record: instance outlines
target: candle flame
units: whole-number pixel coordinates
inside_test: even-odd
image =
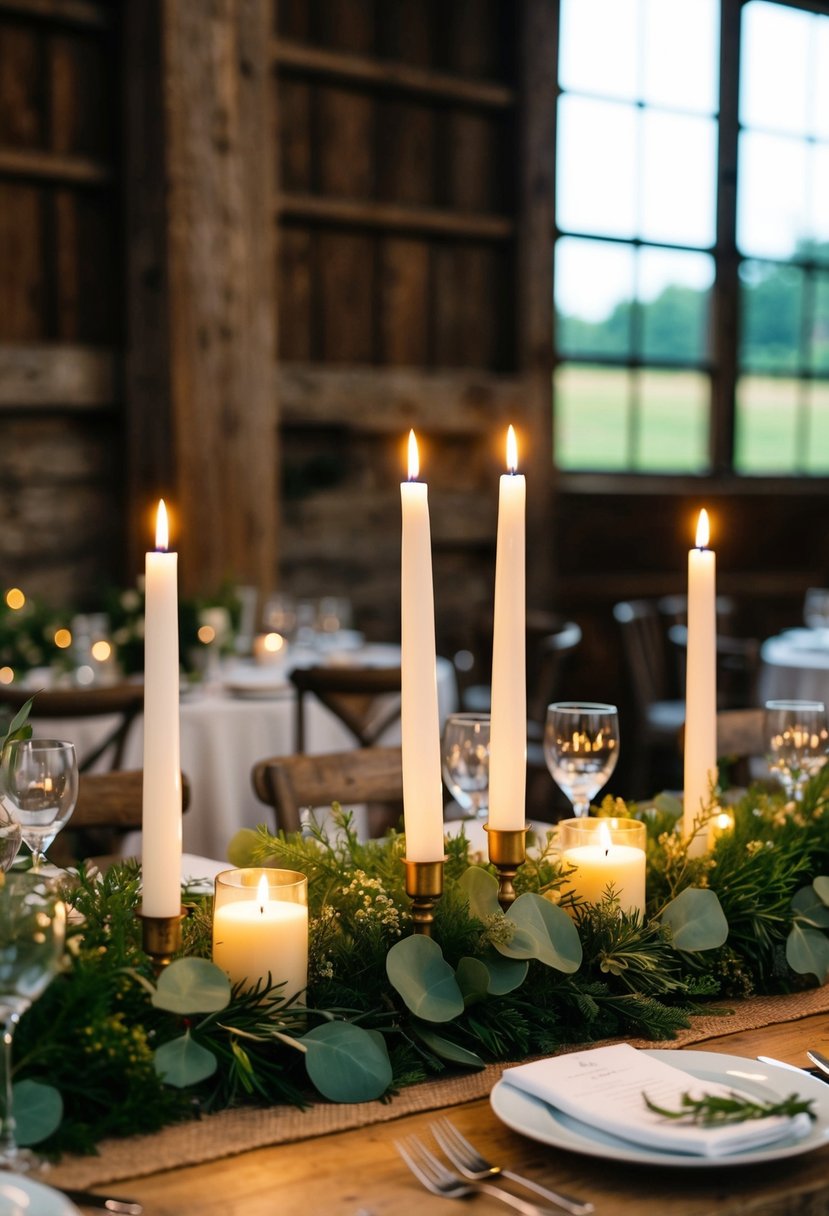
[[[600,848],[604,850],[606,856],[608,855],[612,844],[612,840],[609,827],[604,823],[600,823],[598,830]]]
[[[696,547],[702,549],[708,547],[710,536],[710,530],[707,510],[702,509],[699,516],[696,534]]]
[[[412,428],[409,433],[408,444],[408,478],[410,481],[415,480],[419,477],[420,468],[419,463],[419,455],[417,442],[415,434]]]
[[[168,550],[169,540],[169,530],[167,510],[163,499],[159,499],[156,522],[156,549],[164,551]]]
[[[267,877],[264,873],[260,879],[257,888],[257,898],[260,908],[260,913],[264,914],[265,906],[270,902],[269,886]]]
[[[510,423],[507,434],[506,449],[506,461],[509,472],[514,474],[517,469],[518,458],[517,451],[517,443],[514,428]]]

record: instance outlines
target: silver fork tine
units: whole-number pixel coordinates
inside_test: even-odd
[[[461,1180],[454,1174],[429,1150],[425,1144],[413,1135],[406,1142],[407,1147],[418,1161],[421,1167],[431,1175],[435,1182],[442,1186],[449,1186],[453,1184],[460,1184]]]
[[[547,1216],[549,1209],[542,1209],[489,1182],[479,1181],[466,1182],[447,1168],[414,1134],[403,1141],[395,1141],[395,1147],[415,1176],[432,1192],[447,1197],[458,1198],[480,1191],[491,1195],[516,1210],[524,1216]]]
[[[448,1118],[442,1117],[431,1125],[433,1135],[451,1162],[466,1178],[480,1182],[486,1179],[505,1178],[523,1187],[574,1216],[587,1216],[595,1210],[592,1202],[579,1200],[571,1196],[551,1190],[533,1180],[491,1163],[467,1140]]]

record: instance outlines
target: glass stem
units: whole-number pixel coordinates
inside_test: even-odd
[[[573,809],[575,817],[579,818],[589,816],[590,804],[589,800],[582,801],[573,801]]]
[[[13,1109],[12,1051],[14,1034],[20,1017],[19,1013],[12,1011],[7,1013],[3,1026],[3,1048],[1,1057],[2,1077],[0,1085],[0,1103],[3,1107],[0,1111],[0,1161],[9,1161],[14,1159],[18,1152],[15,1136],[16,1123],[14,1118]]]

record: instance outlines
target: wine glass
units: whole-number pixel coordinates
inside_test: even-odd
[[[0,1065],[0,1168],[23,1173],[37,1168],[41,1162],[34,1154],[16,1145],[11,1060],[13,1037],[21,1016],[46,988],[59,967],[64,942],[66,913],[55,882],[34,871],[0,874],[0,1024],[3,1028],[3,1048]]]
[[[771,754],[769,759],[770,769],[778,777],[788,797],[798,801],[802,799],[804,789],[808,781],[826,762],[829,731],[824,703],[820,701],[796,700],[774,700],[765,702],[765,726]]]
[[[462,712],[449,715],[445,723],[442,746],[442,769],[444,781],[453,798],[467,815],[484,820],[488,814],[490,714]]]
[[[548,705],[544,732],[544,753],[547,766],[555,782],[570,800],[576,817],[586,816],[589,812],[591,798],[605,785],[616,766],[619,749],[618,711],[615,705],[587,702],[558,702]]]
[[[78,770],[74,746],[67,742],[45,739],[26,739],[12,742],[3,754],[1,795],[5,808],[20,825],[22,839],[32,851],[32,870],[39,871],[45,860],[45,851],[69,819],[74,808],[78,793]]]

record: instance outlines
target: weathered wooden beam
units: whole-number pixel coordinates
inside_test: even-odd
[[[274,369],[273,249],[269,39],[272,4],[262,0],[130,0],[125,19],[126,78],[131,90],[127,148],[129,351],[126,380],[134,544],[147,541],[139,526],[145,504],[162,491],[176,508],[182,587],[191,593],[210,589],[226,578],[270,588],[275,575],[279,469]]]
[[[392,61],[374,59],[283,39],[274,41],[272,49],[273,60],[279,69],[327,79],[423,97],[435,101],[497,111],[507,110],[515,104],[515,93],[511,88],[494,81],[465,79],[459,76]]]
[[[94,187],[111,185],[115,177],[109,165],[86,157],[45,152],[4,148],[0,150],[0,176],[18,178],[33,179],[55,183]]]
[[[112,8],[102,3],[95,3],[91,0],[0,0],[0,13],[7,13],[48,20],[65,24],[95,29],[110,28],[113,18]]]
[[[433,235],[465,239],[502,242],[512,239],[515,229],[512,219],[506,216],[467,213],[440,209],[307,194],[282,193],[277,199],[276,208],[278,218],[321,224]]]
[[[28,345],[0,345],[0,409],[50,409],[56,407],[79,409],[95,409],[113,405],[116,398],[115,378],[116,356],[111,350],[69,345],[32,344]]]
[[[400,433],[413,426],[435,433],[484,435],[498,425],[506,425],[523,407],[525,385],[520,377],[500,376],[472,370],[431,372],[408,369],[369,367],[329,367],[309,365],[283,364],[277,374],[282,425],[322,426],[335,425],[376,434]]]

